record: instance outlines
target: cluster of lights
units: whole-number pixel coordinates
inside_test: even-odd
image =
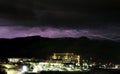
[[[47,71],[81,71],[81,67],[80,66],[78,67],[74,67],[74,65],[70,65],[66,66],[64,64],[54,63],[39,63],[39,64],[34,66],[33,72]]]

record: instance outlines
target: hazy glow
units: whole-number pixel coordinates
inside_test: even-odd
[[[5,27],[0,27],[0,38],[11,38],[20,37],[33,36],[37,35],[43,37],[55,38],[68,37],[78,37],[85,36],[89,37],[91,36],[98,37],[96,36],[101,37],[102,37],[102,36],[92,33],[92,31],[88,30],[83,30],[85,29],[80,30],[72,29],[64,29],[60,28],[46,27],[11,27],[3,26]]]
[[[28,71],[28,67],[26,66],[24,66],[22,67],[23,71],[24,72]]]
[[[12,69],[10,70],[6,70],[7,74],[23,74],[21,72],[17,70]]]

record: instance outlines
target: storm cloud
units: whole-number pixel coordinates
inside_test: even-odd
[[[92,38],[103,38],[115,40],[120,40],[120,34],[119,36],[120,30],[120,20],[119,22],[120,16],[120,6],[119,1],[103,0],[59,0],[55,1],[57,0],[1,0],[0,3],[0,38],[10,38],[21,37],[38,35],[44,37],[54,38],[61,37],[77,37],[86,36]]]
[[[3,26],[1,27],[0,28],[0,38],[10,38],[23,37],[34,36],[38,36],[50,38],[59,38],[68,37],[77,38],[85,36],[86,37],[94,39],[108,39],[115,40],[114,37],[116,34],[112,36],[111,37],[111,33],[107,32],[100,33],[102,32],[97,30],[83,29],[77,29],[67,28],[63,28],[47,27],[29,27],[15,26],[17,27],[13,26],[15,27],[11,26],[12,27],[8,26]]]

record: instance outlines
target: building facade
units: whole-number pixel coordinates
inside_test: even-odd
[[[51,59],[52,62],[61,63],[67,64],[71,64],[80,65],[80,55],[77,55],[73,53],[53,53],[53,54],[50,59]]]

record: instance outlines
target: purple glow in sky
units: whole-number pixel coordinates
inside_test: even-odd
[[[119,12],[120,14],[119,8],[120,10],[120,5],[118,1],[118,4],[117,4],[112,1],[111,2],[106,0],[92,1],[79,0],[75,1],[65,0],[67,1],[58,0],[60,1],[52,0],[54,1],[44,0],[46,1],[38,0],[31,1],[29,0],[11,0],[13,1],[7,0],[1,0],[0,3],[0,9],[1,7],[0,16],[0,38],[13,38],[20,37],[35,36],[35,35],[43,37],[55,38],[70,37],[75,37],[73,38],[84,36],[91,38],[98,38],[107,39],[116,40],[120,41],[120,20],[119,22],[120,16]]]
[[[97,31],[95,31],[87,29],[79,29],[81,30],[77,29],[73,29],[63,28],[47,27],[30,27],[16,26],[1,26],[0,29],[0,38],[10,38],[23,37],[32,36],[36,36],[36,35],[38,36],[51,38],[55,38],[70,37],[76,38],[78,37],[85,36],[90,38],[94,37],[92,38],[107,38],[106,36],[99,33],[99,31],[97,34]]]
[[[115,32],[112,33],[108,31],[105,32],[104,30],[102,31],[103,30],[93,29],[95,30],[91,29],[80,29],[64,28],[48,27],[32,27],[16,26],[0,26],[0,38],[10,38],[8,39],[19,37],[35,36],[38,36],[52,38],[58,38],[69,37],[76,38],[84,36],[86,36],[86,37],[94,39],[94,38],[107,39],[115,40],[119,40],[119,36],[116,32],[114,33]],[[117,38],[114,38],[115,37]]]

